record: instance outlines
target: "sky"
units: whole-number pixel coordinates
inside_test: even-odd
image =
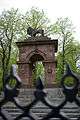
[[[51,21],[51,22],[55,22],[57,18],[62,17],[69,17],[70,21],[71,19],[76,31],[75,38],[78,39],[79,42],[80,36],[80,12],[79,14],[80,10],[80,0],[0,0],[0,13],[5,9],[7,10],[11,8],[19,8],[21,12],[25,12],[31,8],[34,7],[38,7],[36,8],[42,9],[46,12],[48,17]]]

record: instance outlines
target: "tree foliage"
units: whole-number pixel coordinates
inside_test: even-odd
[[[76,42],[72,41],[67,45],[69,46],[66,46],[65,57],[66,62],[70,65],[73,71],[78,74],[79,72],[80,74],[80,68],[76,67],[78,66],[77,63],[77,62],[79,58],[79,56],[78,56],[80,52],[80,44]],[[61,50],[59,53],[58,51],[57,58],[58,62],[57,67],[57,77],[56,75],[57,79],[58,81],[59,79],[59,82],[62,76],[62,69],[63,71],[62,65],[63,67],[62,62],[63,56]]]
[[[3,11],[0,17],[0,52],[1,60],[0,58],[1,62],[2,72],[3,77],[2,75],[3,85],[4,83],[4,77],[7,73],[9,69],[10,58],[11,56],[12,48],[12,44],[16,36],[16,34],[18,26],[18,21],[19,17],[18,19],[18,13],[17,15],[18,10],[11,9],[10,11]]]
[[[59,47],[58,45],[59,49],[58,47],[59,50],[57,54],[57,67],[56,72],[57,70],[56,74],[57,72],[56,77],[56,79],[60,81],[61,78],[64,73],[65,69],[65,64],[66,62],[70,64],[70,65],[73,70],[73,71],[77,72],[77,71],[79,72],[76,65],[77,59],[78,54],[79,56],[80,49],[80,45],[75,42],[75,40],[74,35],[73,37],[75,30],[74,32],[74,28],[72,22],[69,18],[65,17],[67,18],[58,18],[56,22],[52,25],[52,29],[55,36],[56,35],[58,39],[58,43]]]
[[[74,30],[72,22],[68,19],[70,18],[58,18],[56,22],[54,23],[52,27],[54,34],[56,34],[58,36],[59,40],[59,51],[63,52],[61,53],[62,61],[62,75],[64,73],[64,69],[66,58],[66,51],[68,51],[68,50],[67,46],[71,43],[70,42],[74,40],[73,33]]]

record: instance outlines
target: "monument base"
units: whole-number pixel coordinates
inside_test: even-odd
[[[57,82],[52,83],[54,84],[50,84],[44,85],[44,88],[55,88],[59,86]],[[34,85],[30,86],[32,85],[28,85],[23,83],[21,86],[23,88],[27,88],[25,89],[30,88],[36,88],[36,86]]]

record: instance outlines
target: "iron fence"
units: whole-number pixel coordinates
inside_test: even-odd
[[[25,106],[21,106],[17,100],[16,98],[17,98],[19,94],[19,90],[21,85],[21,81],[19,77],[16,72],[15,67],[14,65],[12,68],[11,72],[7,77],[6,75],[5,82],[6,80],[5,84],[3,92],[4,92],[4,97],[0,102],[0,116],[1,116],[3,120],[11,120],[11,119],[10,115],[7,119],[6,113],[2,111],[3,104],[4,106],[8,101],[9,103],[9,101],[13,103],[21,110],[22,110],[22,113],[15,118],[13,119],[16,120],[20,120],[25,117],[28,117],[30,120],[38,120],[38,118],[36,119],[36,117],[31,114],[30,111],[32,107],[36,105],[39,101],[43,103],[44,105],[48,106],[51,110],[48,114],[40,119],[39,120],[50,120],[52,118],[59,118],[61,120],[70,120],[70,118],[69,118],[63,114],[61,114],[60,110],[64,108],[63,107],[67,104],[67,102],[73,103],[71,102],[75,102],[76,105],[80,107],[80,102],[78,98],[77,97],[79,85],[79,79],[71,70],[69,66],[70,65],[67,65],[67,69],[63,77],[62,76],[61,84],[63,92],[65,97],[64,101],[62,101],[60,105],[56,106],[51,104],[46,99],[47,95],[44,90],[44,86],[40,78],[39,77],[37,81],[36,82],[36,89],[34,93],[34,95],[35,99],[29,104]],[[11,88],[9,85],[9,82],[11,79],[15,79],[16,83],[14,87]],[[69,87],[66,83],[67,78],[68,79],[72,80],[72,85],[70,86]],[[80,114],[77,119],[78,120],[80,120]]]

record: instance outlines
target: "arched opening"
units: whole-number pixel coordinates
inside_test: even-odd
[[[38,77],[41,77],[44,82],[45,72],[45,71],[43,63],[44,59],[41,55],[37,54],[33,54],[35,55],[31,56],[30,61],[29,59],[30,63],[30,69],[32,76],[31,74],[32,78],[32,82],[34,86],[35,84],[35,83]]]

